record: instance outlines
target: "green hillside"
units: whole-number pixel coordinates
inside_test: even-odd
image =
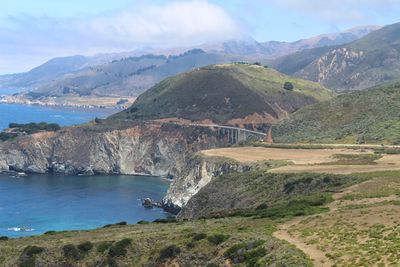
[[[295,113],[288,119],[282,122],[273,129],[273,134],[275,142],[282,142],[331,143],[329,142],[342,143],[354,142],[361,143],[383,143],[400,144],[400,83],[395,83],[339,96],[328,101],[307,107]]]
[[[257,65],[241,64],[235,64],[217,65],[205,67],[164,80],[140,96],[131,108],[118,114],[111,118],[137,119],[184,118],[182,119],[198,120],[209,119],[217,123],[227,123],[232,119],[243,118],[247,116],[257,114],[264,118],[266,123],[275,121],[300,108],[329,98],[333,95],[329,90],[315,83],[290,77],[280,73],[272,69]],[[284,85],[287,81],[293,85],[293,89],[284,89]]]

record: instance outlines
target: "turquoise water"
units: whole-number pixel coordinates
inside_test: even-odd
[[[7,128],[10,122],[22,123],[37,122],[46,122],[57,123],[63,126],[67,126],[77,124],[88,122],[97,117],[104,118],[118,111],[117,110],[111,109],[91,109],[69,108],[56,108],[40,106],[5,104],[0,104],[0,130]]]
[[[52,230],[64,230],[91,229],[103,226],[107,224],[123,221],[130,223],[135,223],[140,220],[152,221],[158,218],[164,218],[168,215],[160,209],[146,209],[141,206],[140,198],[149,197],[156,200],[160,200],[164,197],[170,182],[154,177],[126,176],[66,176],[44,175],[32,175],[21,178],[14,178],[2,175],[0,179],[0,236],[17,237],[40,234]],[[7,228],[22,228],[22,227],[35,229],[31,232],[16,232]]]

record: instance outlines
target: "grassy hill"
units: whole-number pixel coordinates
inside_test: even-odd
[[[197,121],[207,119],[220,123],[236,124],[232,119],[243,119],[243,123],[254,121],[250,118],[244,119],[249,116],[256,116],[261,117],[261,122],[273,123],[302,107],[330,98],[332,94],[329,90],[315,83],[286,76],[272,69],[261,66],[237,63],[239,64],[214,65],[202,68],[167,79],[161,82],[141,95],[130,108],[110,118],[113,119],[147,119],[179,118]],[[293,84],[293,89],[288,90],[283,88],[286,82]]]
[[[396,23],[372,32],[364,37],[351,43],[340,46],[331,47],[330,49],[324,48],[305,50],[298,53],[281,58],[270,64],[284,73],[301,78],[319,82],[328,87],[337,91],[356,90],[368,88],[374,86],[390,81],[400,79],[400,23]]]
[[[391,84],[339,96],[334,98],[329,101],[307,107],[295,113],[289,118],[273,128],[274,141],[280,142],[332,143],[383,143],[400,144],[400,83]]]

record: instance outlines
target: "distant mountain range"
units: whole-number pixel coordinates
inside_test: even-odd
[[[351,90],[360,90],[386,82],[399,79],[400,77],[400,23],[386,26],[348,44],[337,46],[316,48],[305,50],[286,56],[279,58],[270,64],[280,71],[289,75],[322,83],[322,84],[339,92]]]
[[[167,50],[148,49],[146,50],[112,54],[105,54],[91,57],[75,56],[53,59],[40,66],[25,73],[0,76],[0,88],[8,88],[24,89],[30,93],[23,93],[23,97],[36,99],[45,97],[72,96],[93,96],[97,97],[106,96],[137,96],[160,81],[164,79],[186,71],[212,64],[219,64],[240,61],[254,62],[259,61],[264,64],[268,64],[275,57],[310,48],[324,49],[328,46],[341,44],[353,41],[380,27],[374,26],[365,26],[338,33],[321,35],[291,43],[281,42],[273,42],[260,43],[252,39],[242,40],[232,40],[216,44],[201,45],[196,48],[178,48]],[[180,52],[180,55],[171,55],[172,52]],[[147,50],[151,54],[144,54]]]
[[[217,44],[215,46],[209,45],[202,46],[201,48],[208,52],[220,52],[225,54],[229,54],[253,56],[258,56],[265,59],[266,58],[270,59],[294,53],[306,49],[340,45],[352,42],[380,28],[379,26],[360,26],[338,33],[324,34],[313,37],[292,42],[282,42],[276,41],[262,42],[258,42],[252,39],[242,40],[232,40]]]

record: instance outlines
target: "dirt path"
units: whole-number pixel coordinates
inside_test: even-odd
[[[282,224],[278,226],[278,230],[273,233],[273,236],[279,239],[284,240],[292,244],[309,256],[312,260],[315,266],[319,267],[332,266],[333,262],[327,257],[324,252],[320,250],[314,245],[310,245],[305,243],[303,239],[295,235],[289,233],[290,228],[302,222],[305,218],[311,218],[322,214],[317,214],[309,216],[302,217],[298,217],[292,220]],[[355,191],[363,184],[370,182],[365,180],[365,182],[351,186],[347,188],[340,192],[333,194],[334,201],[328,204],[329,211],[322,216],[333,213],[339,210],[340,208],[349,204],[371,204],[386,201],[399,200],[398,196],[394,195],[386,197],[381,197],[364,199],[349,201],[340,199],[345,195]]]
[[[316,246],[306,244],[304,241],[299,238],[290,234],[289,229],[290,227],[297,224],[304,219],[304,217],[300,217],[286,223],[280,225],[277,231],[276,230],[273,234],[274,237],[279,239],[284,240],[295,246],[306,254],[311,258],[313,262],[316,267],[325,267],[332,266],[333,262],[329,258],[325,256],[325,253],[316,248]]]
[[[289,233],[289,229],[293,226],[298,224],[306,218],[309,218],[320,215],[320,214],[303,217],[298,217],[292,220],[282,224],[278,226],[278,230],[273,233],[273,236],[279,239],[287,241],[301,250],[311,258],[313,262],[316,267],[328,267],[333,265],[333,262],[326,256],[324,252],[318,249],[315,245],[311,245],[307,244],[300,238],[296,236]],[[327,207],[329,207],[329,213],[337,211],[339,206],[338,203],[340,198],[346,194],[351,192],[360,185],[359,184],[348,187],[344,191],[333,194],[334,201],[328,204]]]

